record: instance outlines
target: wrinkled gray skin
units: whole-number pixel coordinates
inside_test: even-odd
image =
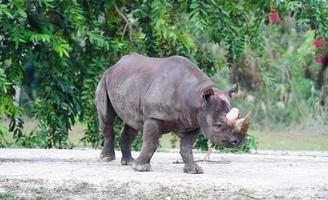
[[[215,88],[213,82],[198,68],[184,57],[176,56],[165,58],[150,58],[135,53],[123,57],[113,66],[107,69],[98,85],[96,93],[96,103],[100,121],[100,127],[105,139],[105,143],[100,156],[103,160],[108,161],[115,160],[113,123],[116,116],[120,118],[125,124],[121,135],[120,142],[122,154],[121,165],[131,165],[135,171],[147,171],[151,170],[150,160],[156,149],[160,136],[165,133],[174,132],[181,137],[180,153],[185,164],[184,173],[203,173],[202,169],[194,162],[192,148],[196,140],[197,134],[201,131],[207,134],[208,138],[215,143],[228,147],[239,147],[244,141],[245,135],[238,132],[234,124],[227,119],[226,115],[230,109],[228,95]],[[143,132],[143,141],[141,153],[135,161],[131,155],[131,146],[139,130]],[[235,92],[236,88],[232,88],[227,94]]]

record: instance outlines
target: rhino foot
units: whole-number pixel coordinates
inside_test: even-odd
[[[199,166],[195,164],[193,165],[188,165],[183,168],[184,173],[195,174],[203,174],[203,169]]]
[[[152,170],[151,169],[151,165],[149,163],[143,164],[139,164],[134,162],[132,165],[132,168],[136,171],[143,172]]]
[[[115,160],[115,155],[105,155],[101,154],[100,157],[101,160],[105,162],[109,162],[113,160]]]
[[[134,163],[135,159],[131,157],[130,158],[126,158],[122,157],[121,160],[121,165],[132,165]]]

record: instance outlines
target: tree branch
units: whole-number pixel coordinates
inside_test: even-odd
[[[126,31],[126,29],[128,26],[130,31],[129,33],[129,37],[131,42],[132,40],[132,25],[131,23],[126,17],[119,9],[115,3],[114,6],[114,7],[116,11],[119,15],[126,23],[123,33],[122,38],[122,40]]]

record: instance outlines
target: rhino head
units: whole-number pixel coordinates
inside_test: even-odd
[[[251,120],[250,113],[244,118],[240,118],[240,114],[238,108],[232,108],[231,110],[228,96],[230,96],[234,93],[238,92],[238,86],[234,86],[234,87],[225,92],[220,91],[217,89],[213,88],[206,90],[203,94],[203,98],[202,103],[201,110],[198,115],[198,121],[201,129],[213,143],[221,145],[225,147],[234,148],[240,148],[244,143],[248,128]]]

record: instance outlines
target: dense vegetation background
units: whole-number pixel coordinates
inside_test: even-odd
[[[220,89],[226,89],[237,81],[241,86],[241,93],[234,100],[233,104],[241,108],[244,113],[251,109],[253,118],[252,129],[266,129],[286,127],[327,127],[328,123],[327,105],[328,101],[327,65],[328,17],[328,0],[287,1],[281,0],[236,1],[196,0],[156,0],[152,1],[140,0],[125,1],[57,0],[2,0],[0,4],[0,121],[0,146],[17,145],[31,147],[70,147],[67,141],[69,129],[79,121],[87,126],[82,141],[96,147],[102,143],[94,103],[95,88],[104,70],[119,60],[121,56],[134,52],[138,52],[153,57],[161,57],[173,55],[181,55],[190,59],[214,80]],[[27,134],[23,134],[24,119],[31,118],[37,122],[37,127]],[[197,147],[207,149],[206,138],[200,137]],[[135,148],[140,148],[140,137],[138,139]],[[119,132],[120,124],[118,122],[115,130]],[[13,140],[9,140],[7,136],[12,136]],[[9,126],[3,121],[10,121]]]

